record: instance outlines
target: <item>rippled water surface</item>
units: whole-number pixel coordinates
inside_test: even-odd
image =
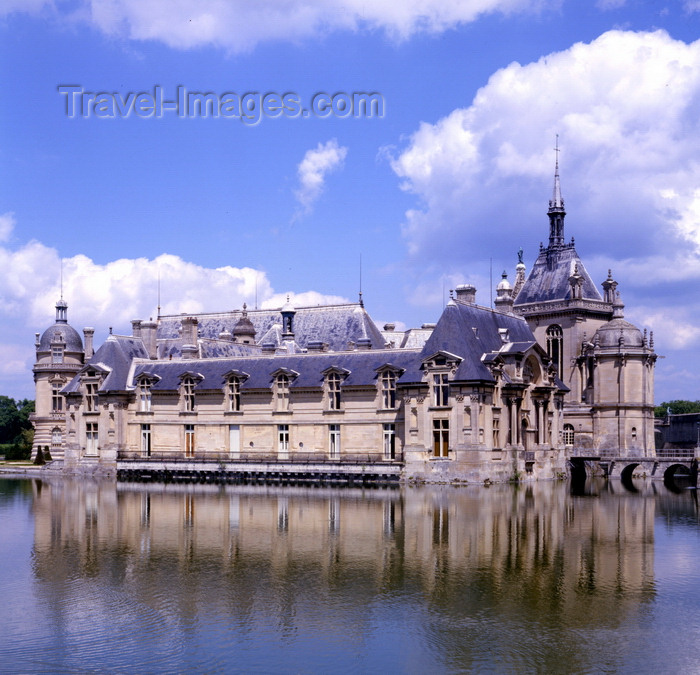
[[[3,603],[0,633],[0,673],[169,672],[323,673],[330,672],[506,672],[575,673],[700,672],[700,525],[696,490],[672,491],[660,484],[637,484],[635,493],[617,483],[588,484],[576,493],[565,483],[519,486],[412,488],[384,490],[230,486],[150,486],[58,479],[49,481],[0,479],[0,599]]]

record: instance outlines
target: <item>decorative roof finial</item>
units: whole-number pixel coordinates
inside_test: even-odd
[[[558,146],[558,134],[556,135],[555,156],[555,166],[554,183],[552,200],[550,202],[550,209],[553,208],[564,209],[564,203],[561,192],[559,172],[558,157],[560,150]]]

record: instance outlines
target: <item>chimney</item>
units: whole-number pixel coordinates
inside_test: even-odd
[[[455,290],[456,294],[456,300],[463,303],[471,304],[475,304],[476,292],[476,287],[470,284],[463,284],[458,286],[457,286]]]
[[[182,328],[182,332],[181,336],[182,342],[182,355],[184,359],[193,359],[198,357],[198,319],[195,317],[186,317],[181,320]]]
[[[307,343],[307,348],[308,352],[323,352],[328,350],[328,344],[320,340],[312,340]]]
[[[395,327],[396,327],[395,323],[386,323],[384,326],[384,331],[388,332],[392,332],[395,331]]]
[[[261,345],[261,350],[263,355],[272,355],[276,352],[276,347],[274,343],[266,342]]]
[[[86,362],[92,357],[94,353],[93,342],[94,332],[94,328],[88,327],[83,328],[84,338],[84,358]]]
[[[152,320],[146,321],[142,321],[140,324],[140,335],[145,348],[150,358],[155,360],[157,357],[157,341],[156,339],[157,323]]]
[[[359,338],[357,341],[357,350],[370,350],[372,347],[372,343],[370,338]]]
[[[141,325],[142,321],[139,319],[135,319],[131,321],[132,327],[132,336],[136,338],[141,338]]]

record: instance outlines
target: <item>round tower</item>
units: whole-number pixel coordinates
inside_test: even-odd
[[[41,334],[37,333],[35,342],[36,358],[33,370],[35,385],[35,412],[32,417],[35,429],[33,456],[39,444],[43,447],[50,446],[52,459],[62,459],[64,454],[66,425],[65,418],[65,402],[61,391],[82,368],[85,358],[83,342],[78,332],[67,323],[67,303],[61,298],[56,304],[56,322]]]

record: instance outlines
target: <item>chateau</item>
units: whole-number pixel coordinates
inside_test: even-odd
[[[36,382],[35,446],[50,446],[52,459],[62,461],[65,469],[114,472],[120,465],[138,460],[154,464],[212,462],[228,467],[257,462],[293,470],[296,465],[377,466],[420,480],[500,481],[517,475],[548,479],[564,472],[570,456],[609,456],[648,457],[654,455],[653,408],[655,354],[652,337],[623,319],[623,305],[611,274],[602,283],[601,296],[570,241],[564,239],[565,212],[557,165],[549,208],[549,243],[542,247],[528,276],[520,254],[513,287],[504,273],[492,308],[477,305],[475,287],[464,284],[455,290],[436,323],[400,332],[391,323],[379,330],[362,303],[297,308],[288,303],[278,310],[247,309],[192,315],[157,316],[155,320],[133,320],[131,336],[112,335],[95,351],[92,328],[83,329],[83,338],[68,322],[66,302],[57,302],[55,324],[36,337]]]

